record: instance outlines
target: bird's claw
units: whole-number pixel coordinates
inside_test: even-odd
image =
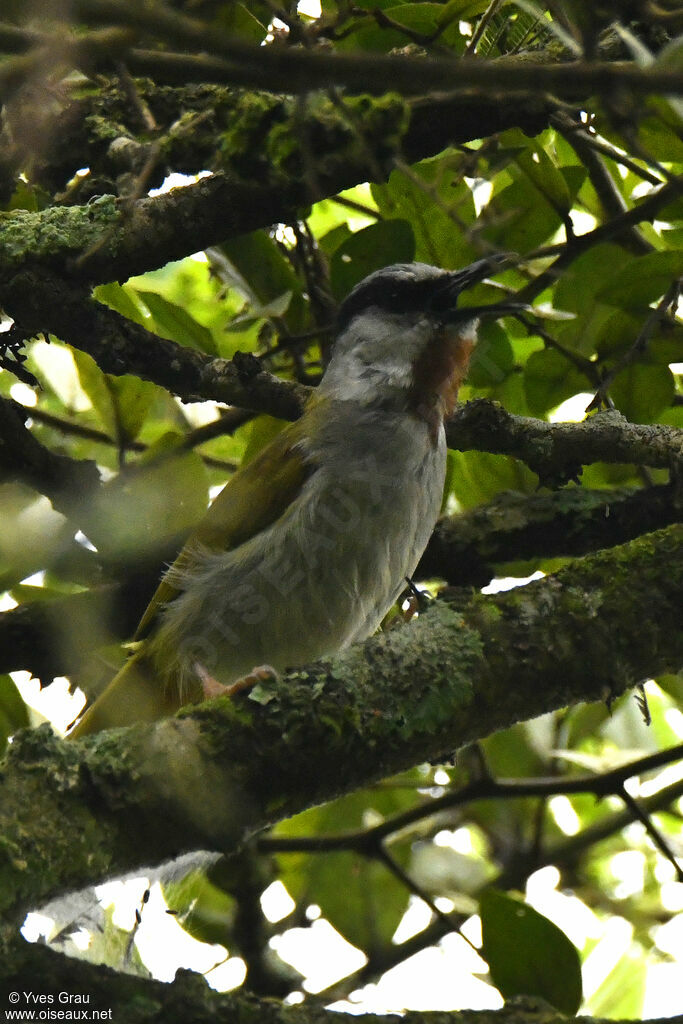
[[[254,667],[249,673],[227,686],[219,682],[199,663],[195,663],[195,670],[200,679],[204,699],[212,699],[219,696],[225,696],[232,697],[244,691],[252,688],[260,682],[278,679],[278,674],[272,666],[265,664]]]

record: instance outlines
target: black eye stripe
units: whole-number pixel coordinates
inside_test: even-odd
[[[447,283],[441,278],[435,278],[424,280],[412,280],[406,277],[390,279],[381,277],[360,283],[344,301],[339,309],[338,326],[341,331],[352,318],[367,309],[375,307],[397,314],[427,310],[430,300],[441,287]]]

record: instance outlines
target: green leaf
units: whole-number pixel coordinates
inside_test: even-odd
[[[501,248],[523,253],[536,248],[548,239],[561,225],[562,221],[558,211],[538,189],[528,176],[518,178],[493,196],[485,211],[485,218],[489,223],[482,233],[491,243]],[[585,175],[585,169],[576,165],[559,169],[572,199],[576,195]]]
[[[379,221],[351,235],[343,241],[333,254],[330,264],[330,280],[333,293],[338,300],[344,298],[353,287],[357,283],[374,270],[395,262],[412,262],[415,251],[415,243],[411,227],[405,219]]]
[[[116,376],[105,374],[88,354],[79,350],[73,350],[73,356],[78,372],[81,385],[92,403],[109,435],[116,441],[125,443],[137,437],[144,423],[156,393],[156,385],[133,375]]]
[[[136,301],[136,291],[129,285],[121,285],[117,282],[110,282],[96,287],[93,291],[93,295],[96,299],[139,325],[147,327],[150,319],[144,313],[140,303]]]
[[[683,322],[677,319],[674,323],[667,321],[661,322],[657,330],[647,346],[647,355],[653,362],[670,363],[683,363]]]
[[[669,250],[650,253],[643,256],[631,258],[625,266],[609,277],[596,294],[599,300],[627,310],[642,309],[660,298],[667,290],[674,280],[683,274],[683,250]]]
[[[230,34],[255,43],[262,43],[267,33],[267,28],[243,4],[237,3],[222,5],[218,19],[220,30],[229,32]]]
[[[6,207],[9,212],[16,210],[27,210],[32,212],[36,212],[47,207],[50,202],[49,196],[41,189],[36,185],[20,179],[10,200]]]
[[[529,734],[525,723],[520,723],[510,728],[493,733],[485,741],[486,759],[496,777],[530,777],[543,775],[546,764],[545,756],[548,751],[540,751],[529,742]]]
[[[194,869],[180,879],[166,882],[162,886],[164,897],[169,908],[175,912],[176,919],[183,929],[199,941],[211,944],[228,945],[231,939],[235,915],[235,899],[212,882],[203,869]]]
[[[452,470],[452,493],[464,508],[469,508],[490,500],[503,490],[516,490],[531,494],[537,486],[537,477],[520,461],[506,456],[474,451],[466,452],[451,452]]]
[[[563,1013],[574,1016],[582,1001],[581,963],[577,950],[564,933],[548,919],[520,900],[494,890],[488,890],[481,897],[480,904],[483,944],[482,953],[489,965],[492,980],[506,1000],[517,995],[540,996]]]
[[[585,376],[561,353],[554,349],[549,348],[533,353],[529,358],[524,369],[524,384],[527,401],[532,415],[542,416],[568,398],[580,392],[590,390],[590,384]]]
[[[136,289],[136,294],[145,304],[151,313],[156,331],[163,336],[180,344],[213,355],[217,354],[217,348],[212,332],[202,325],[181,306],[170,301],[156,292],[146,290]]]
[[[601,321],[594,334],[595,350],[602,359],[608,356],[615,357],[631,348],[642,328],[642,317],[623,310],[616,310],[612,307],[604,305],[596,305],[595,309],[600,310],[607,315],[602,316]]]
[[[305,878],[306,902],[319,904],[324,917],[353,945],[362,950],[369,950],[387,947],[407,908],[408,902],[408,891],[383,864],[349,852],[336,852],[316,857],[309,857]],[[281,876],[285,885],[291,893],[292,876],[286,869]]]
[[[581,255],[565,270],[555,286],[553,304],[555,308],[581,314],[582,318],[595,300],[596,293],[604,286],[606,267],[615,272],[630,264],[631,258],[625,250],[613,243],[604,243],[590,249]]]
[[[342,34],[337,46],[339,50],[353,51],[358,49],[385,52],[405,46],[421,35],[430,36],[437,33],[440,45],[449,46],[454,53],[462,55],[467,40],[460,30],[460,21],[473,16],[485,9],[487,0],[453,0],[448,4],[436,3],[429,0],[424,2],[396,4],[396,0],[374,0],[371,4],[366,0],[360,0],[359,8],[382,10],[393,23],[403,28],[361,20],[348,23],[349,32]]]
[[[247,427],[245,431],[247,437],[241,462],[241,466],[246,466],[257,454],[279,434],[286,425],[285,421],[268,415],[263,414],[255,418]]]
[[[319,238],[318,243],[321,249],[330,256],[333,254],[336,249],[350,237],[352,233],[348,225],[348,223],[344,222],[332,228]]]
[[[583,740],[590,739],[598,734],[599,727],[603,724],[610,712],[607,707],[606,703],[591,703],[578,705],[570,710],[564,724],[567,749],[576,746]]]
[[[90,511],[84,531],[104,557],[125,559],[166,549],[170,541],[183,537],[205,512],[208,502],[208,483],[206,469],[197,452],[174,451],[180,439],[176,434],[168,433],[148,449],[138,464],[130,467],[101,488]]]
[[[350,942],[362,950],[385,947],[389,943],[408,905],[408,890],[381,864],[351,852],[341,852],[322,855],[296,854],[279,854],[280,876],[289,893],[302,910],[310,903],[319,905],[323,915]],[[274,834],[293,837],[321,834],[331,834],[358,828],[396,813],[411,805],[413,797],[408,787],[406,790],[360,791],[321,807],[312,809],[278,824]],[[392,853],[405,867],[408,851],[393,845]]]
[[[666,98],[659,96],[651,96],[648,101],[646,110],[653,116],[647,116],[639,120],[638,129],[638,138],[643,152],[667,164],[683,162],[683,142],[680,137],[680,121],[677,115],[671,108]]]
[[[28,709],[12,678],[7,674],[1,674],[0,679],[0,755],[5,750],[9,737],[22,728],[27,728],[30,724]]]
[[[471,360],[467,379],[472,386],[482,388],[500,385],[514,365],[514,355],[511,344],[505,331],[500,324],[489,321],[481,324],[478,333],[478,341]]]
[[[288,259],[284,256],[277,243],[267,231],[256,231],[251,234],[228,240],[221,244],[220,249],[227,259],[233,274],[232,283],[247,299],[250,306],[257,312],[286,293],[291,293],[291,298],[284,315],[284,320],[289,331],[295,333],[302,329],[306,323],[307,309],[302,294],[301,284]]]
[[[567,213],[571,207],[572,197],[566,179],[552,161],[549,155],[540,145],[537,144],[519,153],[515,161],[523,172],[535,186],[541,194],[557,212]]]
[[[667,674],[657,677],[656,681],[658,686],[678,704],[683,704],[683,671],[675,674]]]
[[[393,170],[386,185],[372,185],[372,195],[382,215],[387,218],[405,218],[411,225],[415,240],[415,259],[447,268],[458,268],[466,265],[480,255],[469,240],[465,229],[475,221],[476,212],[471,188],[464,179],[462,157],[458,154],[449,154],[447,158],[432,158],[413,165],[410,176],[399,170]]]
[[[675,393],[675,380],[668,366],[660,364],[633,363],[617,376],[610,388],[610,394],[617,408],[632,422],[645,423],[654,422],[663,409],[670,405]]]
[[[120,377],[108,376],[108,382],[116,409],[116,414],[120,435],[127,441],[135,439],[140,432],[145,422],[156,393],[156,385],[132,375],[124,375]]]
[[[638,952],[629,950],[609,972],[607,976],[589,1001],[590,1013],[596,1017],[609,1016],[611,1020],[638,1019],[642,1016],[643,1004],[650,965],[642,949]]]
[[[411,33],[430,35],[439,31],[439,44],[450,46],[456,53],[464,52],[465,38],[460,32],[459,21],[476,13],[485,6],[486,0],[465,3],[460,0],[454,0],[447,4],[429,2],[407,3],[391,6],[384,9],[386,15],[398,24],[404,26]],[[402,42],[404,46],[409,39],[404,36]],[[385,37],[388,30],[384,29]],[[401,36],[397,31],[394,35]],[[441,30],[442,24],[446,27]]]
[[[116,437],[116,419],[113,396],[108,384],[107,377],[90,355],[77,349],[73,349],[73,357],[78,373],[81,386],[89,399],[110,436]]]

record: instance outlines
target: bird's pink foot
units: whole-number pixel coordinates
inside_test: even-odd
[[[194,667],[201,682],[204,699],[210,699],[220,696],[234,696],[239,693],[252,688],[260,682],[278,679],[278,674],[272,666],[266,664],[254,667],[251,672],[237,680],[232,684],[227,686],[220,683],[199,663],[195,663]]]

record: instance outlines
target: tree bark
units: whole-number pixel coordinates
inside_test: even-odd
[[[299,670],[239,698],[206,703],[156,725],[109,731],[75,744],[64,744],[45,730],[18,735],[10,749],[0,787],[0,826],[6,838],[0,857],[4,911],[11,914],[59,892],[200,848],[224,851],[237,847],[247,835],[291,814],[427,759],[436,759],[501,727],[580,701],[612,698],[641,679],[678,668],[683,652],[680,610],[683,593],[683,527],[673,527],[584,559],[537,583],[496,597],[477,596],[458,611],[439,601],[412,624],[380,634],[336,657]],[[643,628],[654,605],[657,617]]]

